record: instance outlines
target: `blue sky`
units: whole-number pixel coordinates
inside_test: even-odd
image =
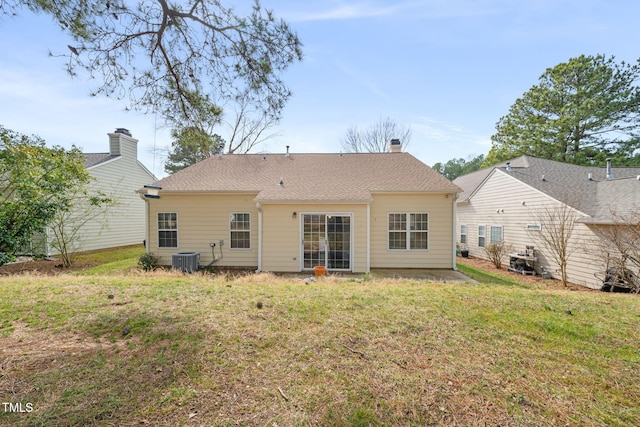
[[[407,150],[428,165],[454,158],[488,153],[496,122],[522,94],[535,84],[546,69],[575,56],[601,53],[632,63],[640,57],[637,27],[640,5],[637,1],[557,0],[465,0],[381,1],[318,0],[311,2],[288,0],[262,0],[262,4],[293,25],[304,45],[304,61],[292,66],[283,76],[293,93],[277,129],[278,135],[258,147],[258,151],[283,152],[288,144],[293,152],[338,152],[346,130],[353,126],[364,128],[388,116],[398,124],[412,127],[412,138]],[[118,127],[127,127],[139,141],[139,158],[159,176],[163,175],[162,158],[153,149],[170,145],[168,129],[157,129],[160,120],[151,115],[123,111],[126,103],[88,95],[97,83],[68,77],[64,70],[64,59],[48,57],[49,50],[66,53],[68,40],[48,18],[25,12],[17,18],[0,17],[0,125],[22,133],[39,135],[52,145],[78,145],[88,152],[108,152],[107,133]]]

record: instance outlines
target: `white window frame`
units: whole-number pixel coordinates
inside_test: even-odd
[[[178,221],[178,212],[157,212],[157,237],[158,239],[157,244],[158,248],[179,248]],[[175,238],[176,246],[161,246],[161,242],[160,233],[162,232],[175,232]],[[175,228],[160,228],[160,221],[161,223],[160,215],[175,215]],[[165,223],[173,220],[162,219]]]
[[[486,225],[478,225],[478,247],[482,247],[482,248],[486,247]],[[483,239],[481,245],[481,240],[479,239]]]
[[[308,271],[313,269],[305,266],[305,249],[304,251],[305,235],[304,220],[305,216],[314,215],[325,215],[325,225],[327,220],[326,217],[334,216],[343,217],[350,217],[350,238],[349,247],[350,269],[330,269],[333,271],[353,271],[354,267],[354,237],[355,233],[354,226],[354,212],[333,212],[311,211],[309,212],[300,212],[296,215],[300,218],[299,231],[301,237],[300,252],[300,267],[301,271]],[[327,241],[328,230],[325,228],[325,238],[320,240]],[[326,257],[325,261],[329,261]]]
[[[430,238],[429,224],[430,220],[430,214],[427,212],[387,212],[387,251],[428,251],[430,246],[429,238]],[[389,226],[389,220],[391,215],[405,215],[405,230],[391,230]],[[426,230],[411,230],[411,215],[426,215]],[[405,242],[405,248],[391,248],[390,242],[391,244],[390,233],[406,233]],[[426,234],[426,248],[411,248],[411,236],[412,234],[421,233]]]
[[[495,226],[493,225],[489,227],[489,236],[490,244],[493,243],[498,243],[504,240],[504,226]],[[500,232],[500,239],[494,239],[494,230],[499,230]]]
[[[229,246],[230,250],[252,250],[252,235],[251,228],[252,220],[250,212],[229,212]],[[249,233],[249,237],[248,241],[249,243],[249,247],[240,247],[242,248],[233,247],[233,241],[232,236],[234,232]],[[248,229],[232,229],[234,215],[248,215]]]
[[[460,227],[460,243],[463,244],[467,244],[467,238],[468,228],[467,224],[461,224]]]

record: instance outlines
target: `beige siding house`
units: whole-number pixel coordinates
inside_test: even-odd
[[[211,245],[215,243],[216,266],[250,268],[258,271],[299,272],[321,265],[332,271],[364,273],[374,268],[455,268],[455,197],[460,189],[411,155],[399,152],[371,154],[267,154],[223,155],[209,158],[141,190],[147,201],[147,251],[161,257],[164,265],[171,265],[174,254],[199,252],[201,266],[214,260]]]
[[[128,130],[120,128],[114,132],[108,134],[109,142],[109,152],[103,153],[84,153],[84,166],[93,178],[89,186],[89,192],[95,194],[100,191],[114,199],[116,203],[108,209],[107,213],[93,219],[82,225],[77,242],[75,242],[74,251],[85,251],[137,244],[143,244],[145,237],[145,204],[136,191],[146,183],[154,181],[156,177],[137,159],[137,139],[133,138]],[[58,252],[51,244],[52,233],[49,229],[47,233],[45,254],[54,255]],[[81,200],[75,211],[82,212]]]
[[[597,231],[598,227],[614,226],[611,216],[612,211],[622,212],[640,204],[640,168],[628,167],[586,167],[523,156],[502,164],[457,178],[454,182],[463,189],[457,200],[457,243],[470,251],[469,255],[487,259],[485,247],[493,242],[502,241],[512,246],[514,254],[525,253],[528,245],[535,248],[535,270],[539,275],[545,268],[555,277],[559,277],[558,266],[541,238],[541,233],[550,233],[542,224],[553,219],[554,214],[566,207],[571,214],[574,226],[568,245],[570,255],[567,270],[569,282],[593,288],[600,288],[606,261],[598,253],[600,235]],[[506,256],[502,264],[509,265],[512,257]]]

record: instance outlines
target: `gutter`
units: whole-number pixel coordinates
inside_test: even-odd
[[[590,225],[614,225],[618,226],[623,225],[635,225],[631,223],[621,220],[617,221],[611,218],[601,217],[586,217],[584,218],[580,218],[574,221],[577,223],[580,223]]]
[[[373,198],[361,199],[346,200],[320,199],[299,199],[301,200],[293,199],[259,199],[257,198],[253,200],[258,204],[265,204],[288,205],[324,205],[328,204],[339,205],[358,205],[369,204],[373,203]]]

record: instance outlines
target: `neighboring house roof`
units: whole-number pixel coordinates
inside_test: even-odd
[[[310,201],[331,202],[357,201],[366,202],[371,201],[371,193],[459,193],[460,188],[408,153],[311,154],[292,154],[288,155],[280,154],[236,154],[210,157],[157,182],[164,192],[240,192],[257,193],[256,202]]]
[[[607,179],[607,167],[581,166],[527,156],[523,156],[509,161],[510,171],[506,162],[457,178],[454,182],[464,190],[458,202],[467,202],[495,169],[500,170],[559,201],[561,201],[591,217],[584,222],[608,222],[612,209],[623,212],[640,203],[640,182],[636,177],[640,175],[640,167],[611,167],[613,179]]]
[[[494,169],[493,167],[476,171],[456,178],[453,182],[461,188],[462,190],[458,198],[458,203],[465,201],[468,201],[471,195],[489,175]]]
[[[113,159],[117,159],[123,157],[120,155],[116,155],[108,153],[83,153],[83,165],[85,169],[89,169],[96,166],[104,164]],[[141,162],[137,160],[137,164],[150,176],[152,180],[156,180],[158,178]]]
[[[621,221],[626,214],[633,213],[631,219],[637,220],[637,215],[640,211],[640,181],[636,176],[623,178],[615,178],[611,180],[601,182],[597,184],[597,191],[596,204],[590,217],[581,220],[581,222],[592,223],[609,223],[612,221]],[[619,215],[614,219],[613,214]]]
[[[83,161],[84,167],[87,169],[115,158],[121,157],[118,155],[113,155],[109,153],[83,153],[84,158]]]

